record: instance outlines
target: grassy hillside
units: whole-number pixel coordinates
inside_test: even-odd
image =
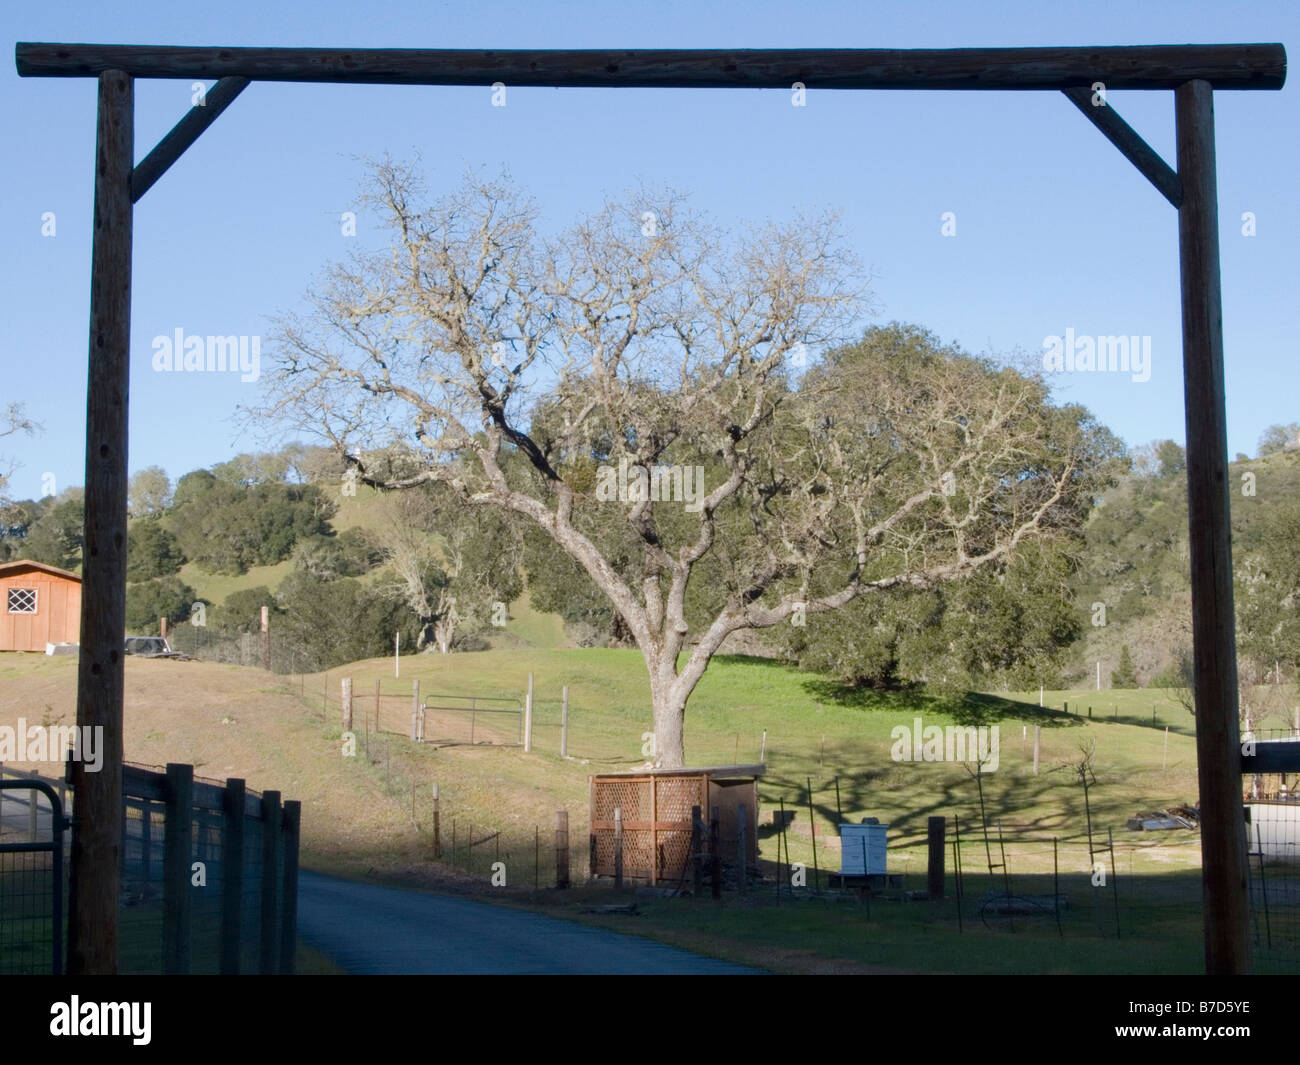
[[[1199,963],[1199,840],[1196,832],[1130,833],[1123,823],[1137,811],[1196,801],[1195,752],[1189,717],[1162,693],[1060,691],[1007,696],[973,695],[952,704],[894,693],[838,697],[821,679],[763,660],[725,656],[708,672],[687,712],[687,761],[697,765],[758,761],[767,731],[760,795],[760,855],[767,877],[775,874],[774,808],[797,811],[786,836],[791,860],[807,864],[809,886],[839,866],[837,798],[845,822],[873,815],[889,825],[890,870],[903,875],[903,892],[924,887],[926,818],[937,815],[960,820],[966,923],[959,933],[952,904],[919,909],[880,901],[865,909],[822,903],[776,909],[771,879],[760,896],[726,903],[721,915],[703,902],[643,902],[646,918],[633,926],[581,912],[609,891],[578,888],[568,896],[532,895],[536,838],[539,883],[546,888],[554,868],[550,847],[556,809],[569,811],[575,883],[585,880],[589,774],[642,765],[643,734],[651,728],[643,667],[636,651],[518,648],[405,658],[367,660],[324,674],[280,678],[258,670],[199,662],[127,660],[126,753],[130,760],[152,765],[190,761],[205,778],[243,777],[254,788],[276,788],[303,803],[303,862],[307,867],[539,906],[729,957],[790,971],[1194,971]],[[1042,895],[1051,892],[1054,854],[1071,907],[1064,942],[1041,920],[1011,937],[979,921],[979,899],[1003,880],[988,871],[977,782],[961,765],[891,760],[892,729],[923,724],[980,724],[999,728],[999,766],[982,777],[990,853],[1004,852],[1015,892]],[[450,695],[522,699],[531,672],[535,680],[535,749],[409,743],[412,681],[442,706]],[[76,663],[72,658],[9,654],[0,659],[0,725],[18,718],[68,723],[74,716]],[[1085,801],[1076,771],[1082,747],[1096,744],[1089,796],[1094,842],[1115,838],[1114,869],[1127,935],[1114,941],[1110,901],[1091,888]],[[353,680],[357,757],[341,757],[339,690],[345,675]],[[569,758],[559,758],[561,688],[570,695]],[[432,784],[440,795],[442,861],[432,857]],[[512,735],[514,720],[478,715],[478,735]],[[425,725],[431,741],[464,718],[431,711]],[[506,863],[508,888],[490,886],[490,864]],[[1039,773],[1033,774],[1034,728],[1040,729]]]

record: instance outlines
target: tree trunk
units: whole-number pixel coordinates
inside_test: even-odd
[[[685,767],[684,750],[684,720],[685,700],[676,694],[675,686],[662,687],[652,683],[652,695],[654,734],[654,752],[652,760],[655,768],[676,769]]]

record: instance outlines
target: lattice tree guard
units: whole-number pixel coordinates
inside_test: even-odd
[[[725,854],[734,854],[737,839],[736,804],[725,799],[743,792],[747,801],[748,841],[752,859],[756,861],[756,778],[763,773],[763,766],[738,766],[593,775],[589,777],[591,870],[592,876],[615,876],[615,809],[621,813],[623,848],[623,877],[656,883],[678,883],[689,876],[692,807],[699,806],[706,824],[712,807],[717,807],[723,820],[722,839]]]

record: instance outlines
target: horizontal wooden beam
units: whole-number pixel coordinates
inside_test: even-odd
[[[1281,43],[1242,44],[940,49],[826,49],[570,50],[334,49],[164,46],[19,42],[16,46],[16,69],[22,77],[88,77],[116,69],[136,78],[218,79],[236,77],[267,81],[445,85],[488,85],[499,81],[512,86],[730,88],[789,88],[796,82],[817,89],[1059,90],[1104,82],[1108,89],[1171,89],[1191,80],[1207,81],[1214,89],[1281,89],[1286,79],[1286,53]]]
[[[1176,209],[1181,206],[1183,196],[1181,182],[1176,172],[1114,110],[1110,103],[1093,104],[1094,94],[1090,88],[1064,89],[1064,94],[1119,150]]]
[[[193,106],[143,160],[132,170],[131,181],[132,203],[137,202],[219,116],[249,83],[248,79],[240,77],[227,77],[222,79],[205,95],[203,104]]]

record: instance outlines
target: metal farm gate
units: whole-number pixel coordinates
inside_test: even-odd
[[[26,791],[25,801],[18,798],[14,805],[24,804],[30,827],[25,841],[4,838],[4,801],[0,801],[0,970],[6,973],[62,975],[64,967],[64,832],[68,825],[60,798],[53,786],[41,779],[0,779],[0,800],[13,792]],[[37,839],[39,814],[38,795],[44,795],[49,807],[47,839]]]

